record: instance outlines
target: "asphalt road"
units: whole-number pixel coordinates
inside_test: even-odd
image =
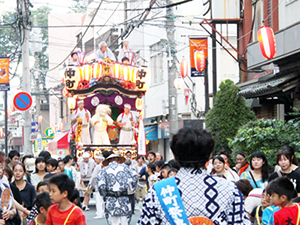
[[[94,219],[93,217],[97,216],[96,215],[95,199],[94,201],[92,198],[89,205],[90,211],[84,211],[84,213],[86,217],[87,225],[105,225],[107,224],[106,219],[102,218],[103,219]],[[135,214],[132,216],[131,225],[133,225],[137,224],[137,222],[141,214],[140,210],[135,210]]]

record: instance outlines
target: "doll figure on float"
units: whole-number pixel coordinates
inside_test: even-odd
[[[107,131],[107,126],[113,124],[113,121],[111,117],[110,118],[111,111],[110,106],[103,104],[99,104],[96,109],[96,113],[95,114],[92,118],[91,121],[91,125],[95,128],[93,136],[93,144],[105,145],[109,145],[111,144],[110,141]]]

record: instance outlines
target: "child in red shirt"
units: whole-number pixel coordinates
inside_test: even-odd
[[[280,177],[270,182],[268,186],[268,193],[271,193],[271,204],[275,206],[277,206],[281,208],[280,210],[274,213],[273,218],[270,219],[271,224],[278,225],[290,225],[294,224],[294,225],[299,223],[299,221],[298,217],[300,217],[300,208],[299,204],[296,204],[291,201],[293,194],[294,190],[294,186],[290,179],[286,177]]]
[[[51,206],[47,217],[47,222],[46,220],[47,225],[66,225],[64,224],[73,225],[86,225],[86,221],[85,216],[82,211],[82,210],[68,200],[71,198],[73,190],[75,189],[75,184],[73,180],[69,178],[66,174],[62,173],[63,174],[56,175],[50,178],[50,195],[51,201],[54,205]]]

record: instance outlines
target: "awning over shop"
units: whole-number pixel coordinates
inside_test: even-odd
[[[68,138],[69,132],[58,132],[57,134],[56,132],[54,139],[50,142],[49,143],[49,150],[52,151],[50,150],[65,149],[69,149],[69,143]]]
[[[145,127],[145,129],[146,139],[150,141],[157,140],[158,140],[158,135],[157,131],[158,133],[157,125],[152,125],[154,126]]]
[[[292,73],[284,74],[281,73],[277,74],[270,78],[265,80],[258,80],[257,82],[244,87],[238,94],[245,97],[246,98],[265,97],[274,96],[278,95],[283,94],[300,85],[300,77],[299,73],[295,72]]]

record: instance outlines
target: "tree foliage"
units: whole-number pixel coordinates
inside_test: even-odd
[[[261,119],[259,120],[250,122],[241,128],[239,130],[236,136],[231,140],[229,140],[229,145],[232,149],[232,157],[236,157],[237,151],[243,151],[249,155],[256,151],[260,151],[264,152],[268,160],[270,165],[276,165],[276,155],[278,151],[281,147],[285,145],[289,145],[293,147],[297,150],[300,148],[300,121],[296,119],[293,119],[286,122],[281,120]],[[299,152],[296,152],[296,157],[299,158],[300,154]]]
[[[240,127],[245,124],[251,120],[255,119],[255,115],[245,103],[245,99],[237,94],[240,90],[231,80],[227,80],[221,83],[219,87],[220,89],[217,93],[214,102],[213,108],[207,113],[206,118],[206,128],[211,131],[215,139],[215,150],[226,149],[228,150],[228,138],[233,138]]]

